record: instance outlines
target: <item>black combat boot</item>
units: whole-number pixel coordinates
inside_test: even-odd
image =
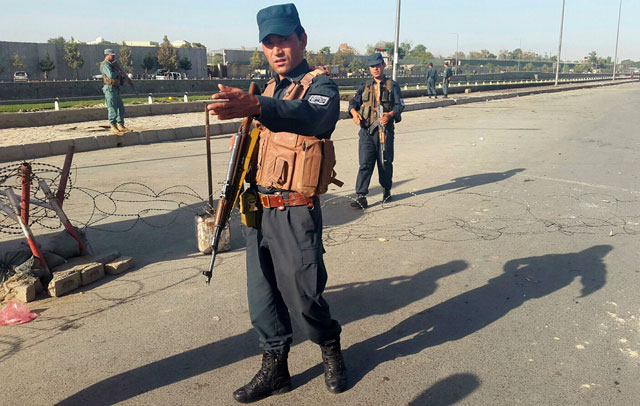
[[[262,367],[249,383],[242,387],[236,390],[233,394],[235,400],[241,403],[250,403],[267,397],[272,395],[285,393],[291,391],[291,380],[287,362],[288,356],[288,352],[280,353],[272,351],[263,352]]]
[[[364,209],[368,207],[368,203],[366,198],[365,195],[357,195],[356,199],[350,203],[350,206],[356,208],[360,208]]]
[[[391,194],[390,189],[384,189],[383,196],[383,202],[386,202],[391,200],[392,198]]]
[[[325,375],[325,382],[329,391],[333,393],[341,393],[347,389],[347,376],[345,364],[341,353],[340,340],[337,338],[325,342],[320,345],[321,349]]]

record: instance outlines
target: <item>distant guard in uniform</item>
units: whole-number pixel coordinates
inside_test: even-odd
[[[428,63],[428,69],[426,74],[427,94],[430,99],[433,95],[437,100],[436,84],[437,78],[437,70],[434,68],[432,63]]]
[[[451,79],[453,75],[452,70],[451,68],[447,62],[445,62],[444,65],[443,79],[442,86],[444,97],[444,98],[448,98],[448,88],[451,81]]]
[[[236,401],[246,403],[291,390],[291,380],[288,368],[288,354],[292,338],[292,318],[321,349],[326,385],[330,392],[339,393],[347,389],[347,376],[340,345],[341,326],[331,315],[329,306],[322,294],[327,281],[327,272],[323,260],[322,227],[322,213],[318,195],[327,191],[328,183],[334,181],[335,154],[330,137],[339,118],[340,100],[337,85],[321,70],[312,71],[304,57],[308,37],[300,22],[296,7],[292,3],[266,7],[257,13],[259,37],[265,56],[277,76],[268,82],[261,96],[255,96],[240,89],[219,85],[221,92],[213,95],[213,99],[225,99],[229,101],[210,104],[208,110],[222,120],[256,115],[261,130],[255,180],[262,213],[255,227],[247,227],[246,248],[247,286],[250,318],[263,350],[262,367],[250,382],[235,391],[233,395]]]
[[[383,201],[388,201],[391,197],[394,151],[394,124],[400,121],[404,106],[399,85],[391,79],[385,76],[384,71],[386,65],[380,53],[374,53],[368,57],[368,66],[373,79],[361,85],[349,104],[348,111],[354,122],[359,128],[359,169],[356,181],[356,190],[357,196],[350,206],[357,208],[366,208],[368,204],[366,197],[369,191],[369,185],[374,168],[377,163],[379,182],[383,189]],[[381,105],[383,112],[379,115]]]
[[[123,102],[120,93],[120,88],[124,82],[124,74],[115,60],[115,52],[111,49],[104,49],[105,58],[100,65],[100,71],[102,75],[104,84],[102,89],[105,96],[105,100],[108,111],[108,119],[110,123],[110,131],[114,134],[121,136],[125,133],[133,131],[124,126],[124,117],[125,111]]]

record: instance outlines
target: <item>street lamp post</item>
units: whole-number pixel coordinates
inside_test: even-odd
[[[563,26],[564,16],[565,4],[565,0],[563,0],[561,19],[560,32],[560,37],[559,42],[558,53],[556,63],[556,69],[555,82],[554,86],[558,86],[559,71],[560,65],[560,59],[562,47]]]
[[[457,33],[451,33],[452,35],[456,35],[456,44],[455,63],[455,74],[459,73],[458,72],[458,68],[459,62],[458,57],[459,47],[459,34]]]
[[[616,42],[614,59],[613,64],[613,71],[612,80],[615,81],[616,70],[617,58],[618,48],[619,32],[620,24],[621,12],[622,0],[620,0],[619,11],[618,22],[617,29]]]
[[[394,57],[392,73],[392,78],[395,82],[397,75],[398,54],[399,40],[399,36],[400,16],[400,12],[401,0],[397,0],[396,17],[395,37],[394,48]]]

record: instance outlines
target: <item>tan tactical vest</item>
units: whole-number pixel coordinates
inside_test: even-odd
[[[335,178],[336,174],[334,167],[336,163],[334,146],[332,141],[328,139],[321,139],[311,136],[305,136],[288,132],[273,132],[258,123],[260,130],[260,141],[256,179],[258,185],[268,188],[274,188],[298,192],[308,197],[316,196],[327,192],[330,182],[342,187],[342,182]],[[294,100],[301,99],[305,96],[315,77],[326,74],[323,70],[316,70],[306,74],[298,83],[292,83],[286,91],[283,100]],[[263,95],[269,97],[273,97],[276,85],[273,78],[267,85]]]
[[[392,80],[387,77],[381,92],[376,92],[375,89],[379,86],[373,81],[366,84],[362,94],[362,102],[360,110],[360,113],[367,124],[367,127],[371,126],[378,118],[377,110],[376,107],[381,103],[385,112],[392,111]]]
[[[103,74],[102,75],[103,81],[105,85],[118,87],[122,84],[119,78],[113,79],[109,78]],[[102,69],[103,65],[107,63],[106,59],[100,65],[100,70],[102,74]]]

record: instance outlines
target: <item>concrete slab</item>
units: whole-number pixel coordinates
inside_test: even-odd
[[[24,160],[26,156],[24,146],[22,145],[16,145],[12,146],[0,147],[0,162],[7,162],[20,161]]]
[[[163,130],[146,130],[144,131],[140,131],[139,134],[139,143],[142,144],[149,144],[159,142],[158,132]]]
[[[99,145],[95,136],[90,137],[80,138],[73,139],[76,152],[83,152],[95,150],[99,149]]]

